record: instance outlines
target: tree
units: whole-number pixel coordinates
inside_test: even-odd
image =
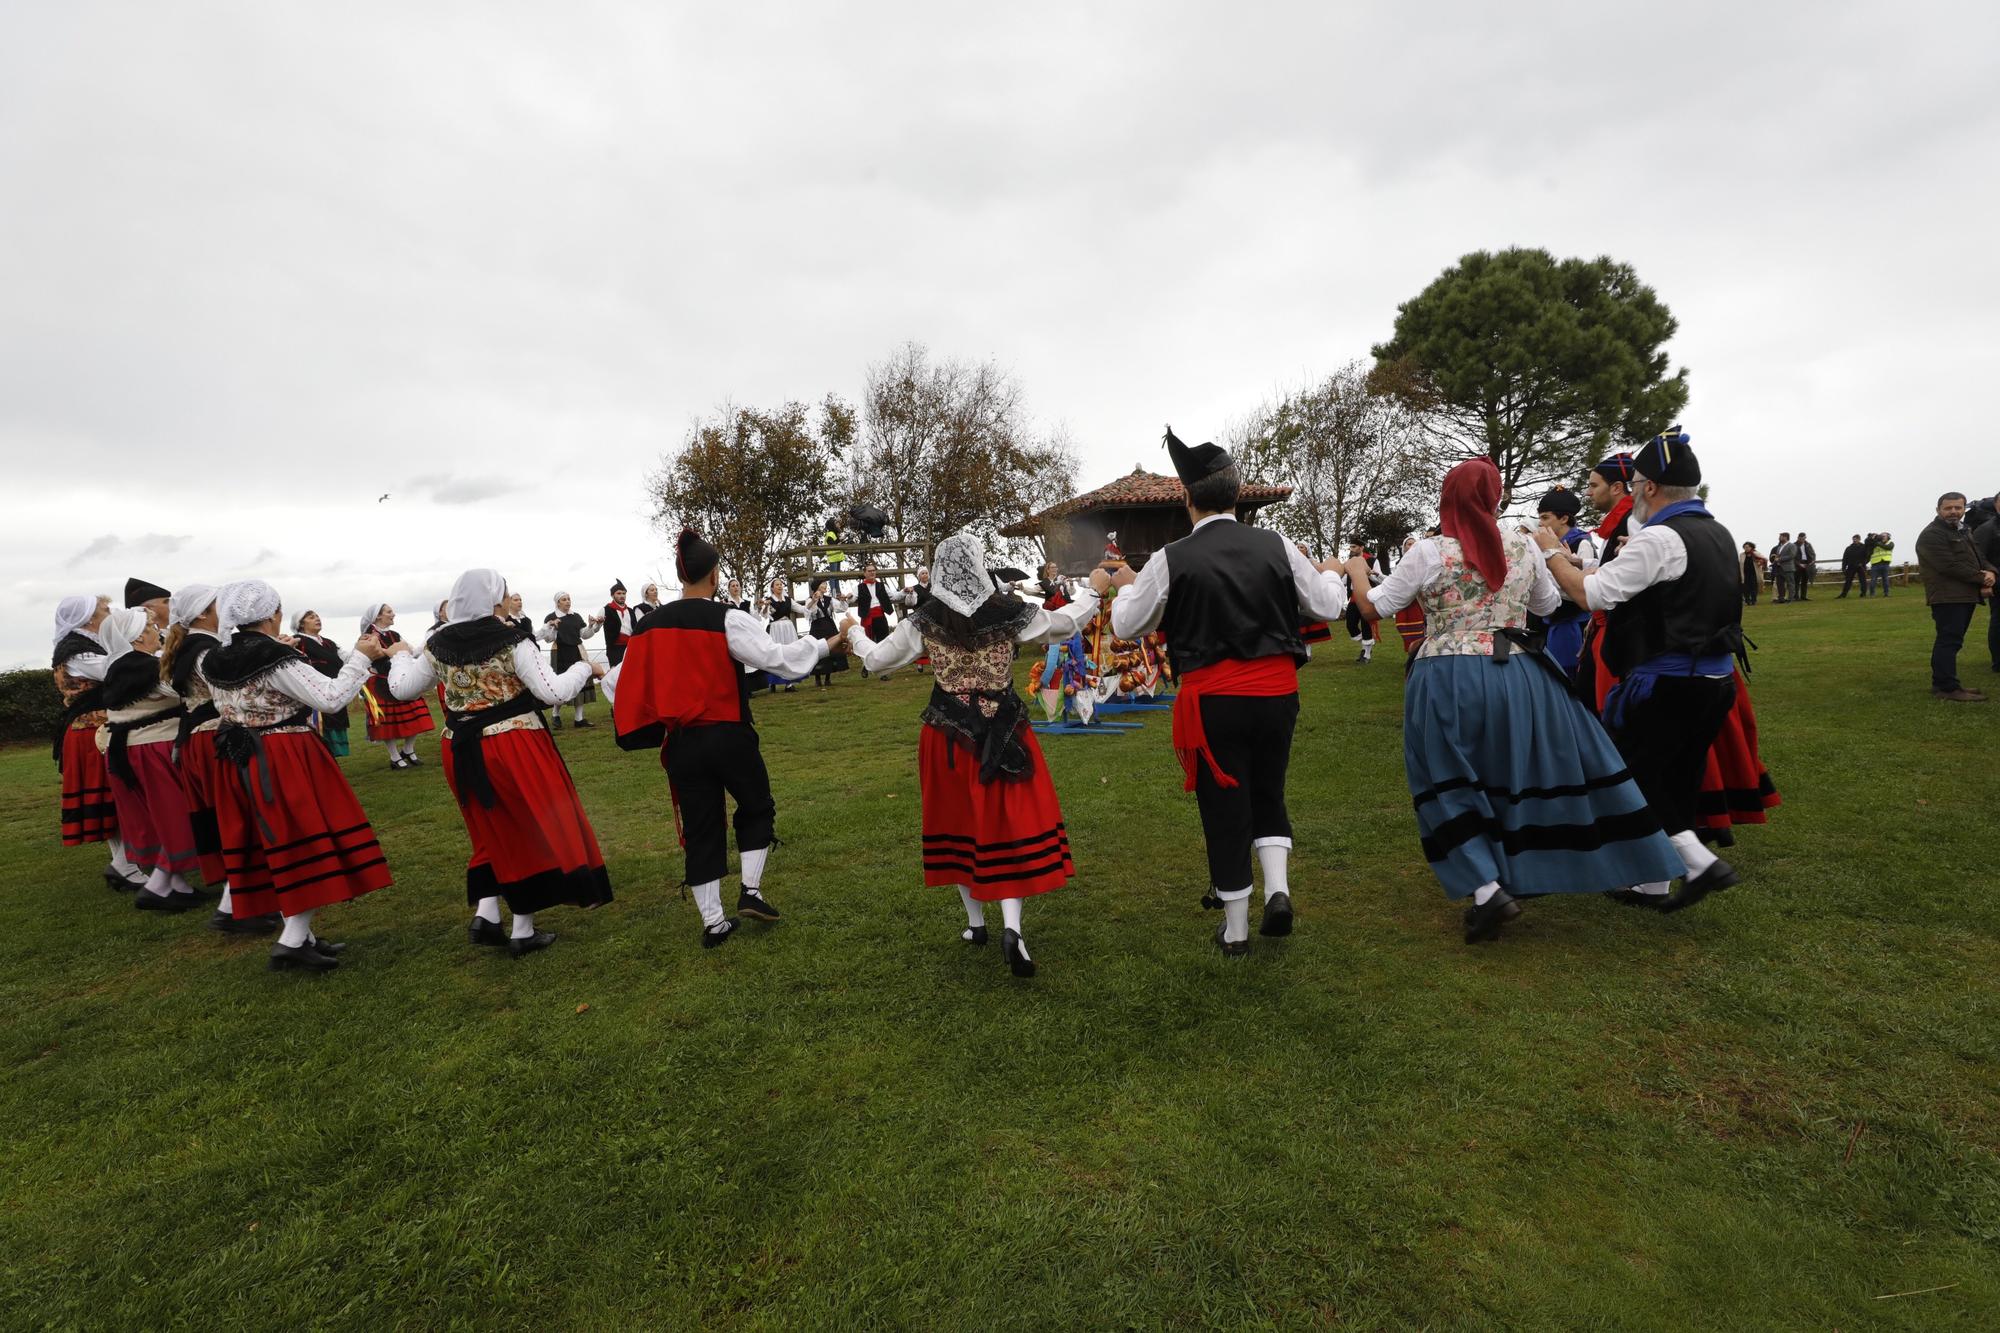
[[[1020,383],[994,364],[932,359],[927,349],[913,340],[868,369],[863,404],[865,434],[855,473],[856,496],[884,507],[900,540],[937,540],[967,526],[994,527],[1028,515],[1048,494],[1066,495],[1074,485],[1075,453],[1063,431],[1037,437],[1027,420]]]
[[[1291,485],[1290,501],[1264,511],[1264,522],[1323,556],[1335,555],[1347,541],[1367,541],[1372,550],[1380,533],[1404,523],[1415,526],[1414,512],[1435,503],[1434,471],[1422,414],[1404,397],[1380,389],[1365,363],[1357,361],[1278,399],[1240,428],[1236,453],[1247,479]]]
[[[1501,470],[1504,505],[1523,493],[1560,481],[1571,485],[1614,444],[1643,442],[1673,422],[1688,401],[1687,371],[1671,370],[1662,346],[1678,328],[1669,310],[1629,266],[1607,258],[1555,260],[1545,249],[1511,249],[1468,254],[1400,308],[1390,340],[1371,349],[1389,389],[1426,414],[1446,452],[1458,458],[1485,455]]]
[[[747,588],[763,588],[773,573],[775,552],[812,540],[825,503],[829,479],[853,440],[856,418],[853,406],[830,394],[815,409],[794,400],[770,412],[725,402],[711,418],[695,420],[677,454],[665,458],[648,482],[655,499],[655,524],[675,536],[683,525],[693,527],[717,548],[724,571],[743,580]]]

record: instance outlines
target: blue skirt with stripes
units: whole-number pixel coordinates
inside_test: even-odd
[[[1437,656],[1415,660],[1406,687],[1404,741],[1407,774],[1425,855],[1448,895],[1455,900],[1494,880],[1514,896],[1603,891],[1680,876],[1682,864],[1601,725],[1544,664],[1518,652],[1504,661],[1485,656]]]

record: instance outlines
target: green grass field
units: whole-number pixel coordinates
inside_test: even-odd
[[[1993,709],[1932,701],[1921,596],[1893,600],[1752,610],[1764,754],[1788,802],[1733,852],[1743,886],[1669,919],[1591,899],[1535,901],[1500,943],[1469,950],[1419,853],[1401,768],[1399,663],[1357,668],[1343,639],[1306,670],[1292,781],[1298,934],[1229,963],[1210,946],[1193,798],[1180,794],[1163,713],[1129,736],[1047,741],[1080,867],[1076,886],[1028,905],[1039,978],[1015,982],[992,946],[961,946],[956,895],[919,884],[915,739],[928,679],[912,674],[757,702],[784,838],[765,885],[789,919],[704,953],[679,881],[673,822],[658,764],[614,749],[608,727],[561,738],[611,862],[616,904],[542,916],[560,944],[521,962],[465,944],[464,831],[436,765],[399,775],[367,747],[344,763],[388,850],[398,883],[318,921],[353,949],[329,976],[266,973],[265,945],[134,910],[100,882],[101,852],[56,846],[56,776],[40,746],[0,752],[5,895],[0,895],[0,1324],[15,1327],[1038,1327],[1199,1326],[1994,1327],[2000,1302],[2000,992],[1995,979]],[[1983,641],[1962,663],[1984,681]]]

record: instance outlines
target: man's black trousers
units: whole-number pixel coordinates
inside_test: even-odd
[[[1239,784],[1228,788],[1216,783],[1205,762],[1197,762],[1196,793],[1206,843],[1211,887],[1229,894],[1252,886],[1252,844],[1257,838],[1290,837],[1293,830],[1286,810],[1285,789],[1290,750],[1299,709],[1298,695],[1265,697],[1206,695],[1199,702],[1207,742],[1217,764]]]
[[[1614,743],[1664,831],[1670,835],[1693,829],[1707,753],[1732,707],[1736,688],[1732,677],[1668,676],[1657,679],[1650,698],[1626,706],[1622,726],[1611,732]]]
[[[684,847],[686,885],[699,885],[723,878],[727,863],[727,831],[725,821],[725,793],[736,802],[734,825],[739,853],[770,846],[773,834],[775,806],[755,727],[742,723],[723,723],[679,729],[670,737],[663,760],[677,805]]]

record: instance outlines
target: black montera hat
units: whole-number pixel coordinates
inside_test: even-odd
[[[1233,460],[1227,450],[1211,442],[1191,447],[1182,442],[1168,426],[1166,431],[1165,442],[1177,475],[1185,487],[1232,466]]]
[[[1701,479],[1701,470],[1695,454],[1690,445],[1691,437],[1675,425],[1663,434],[1655,437],[1634,454],[1633,468],[1639,475],[1660,485],[1681,487],[1698,485]]]

